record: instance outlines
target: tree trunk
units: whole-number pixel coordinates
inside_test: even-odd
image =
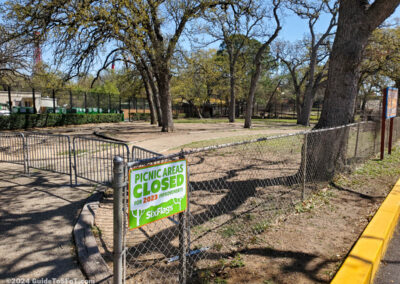
[[[198,107],[190,100],[189,102],[190,104],[194,109],[197,117],[201,119],[203,119],[203,117],[199,108],[200,107]]]
[[[303,105],[301,110],[300,117],[298,117],[298,124],[305,126],[309,126],[309,120],[312,109],[313,102],[314,96],[316,92],[316,85],[319,83],[314,81],[315,77],[315,71],[317,56],[317,48],[318,48],[315,44],[315,39],[313,35],[312,40],[312,51],[310,57],[310,68],[308,74],[308,79],[304,95]],[[314,33],[311,34],[314,35]]]
[[[162,114],[162,132],[173,132],[174,130],[173,118],[172,107],[172,101],[170,91],[170,79],[168,70],[162,70],[164,71],[159,73],[157,84],[158,82],[158,86],[160,98]]]
[[[231,123],[235,122],[235,112],[236,108],[235,101],[236,100],[235,93],[235,70],[234,63],[230,63],[230,94],[229,113],[229,122],[231,122]]]
[[[145,89],[150,110],[151,124],[156,124],[157,117],[156,116],[156,111],[154,103],[152,90],[150,86],[149,79],[143,70],[142,68],[140,71]]]
[[[338,26],[329,61],[328,79],[321,116],[318,123],[315,128],[320,128],[333,127],[347,124],[353,121],[354,111],[354,107],[358,89],[358,83],[360,76],[360,67],[363,52],[369,37],[373,30],[377,27],[391,14],[400,2],[400,0],[393,1],[379,0],[375,0],[371,6],[362,4],[366,1],[354,0],[340,1]],[[337,168],[345,162],[346,145],[348,136],[348,128],[342,128],[342,130],[334,131],[328,131],[319,136],[318,143],[314,144],[308,152],[307,172],[311,175],[320,180],[324,180],[332,178]]]
[[[247,105],[245,115],[245,119],[244,128],[251,128],[252,122],[253,109],[255,94],[257,83],[259,79],[261,71],[261,60],[257,60],[259,61],[255,63],[255,70],[251,78],[249,93],[247,99]]]
[[[302,106],[300,98],[301,97],[300,90],[299,92],[295,92],[296,94],[296,112],[297,120],[297,124],[299,124],[300,116],[301,116]]]
[[[315,93],[312,88],[310,88],[308,87],[305,92],[304,95],[304,99],[300,114],[298,117],[297,124],[299,124],[305,126],[309,126],[310,115],[312,110],[313,101],[314,99]]]
[[[160,100],[159,92],[156,85],[154,81],[154,77],[152,72],[150,71],[148,67],[144,69],[145,70],[149,79],[149,83],[151,88],[155,104],[155,107],[157,115],[158,122],[158,126],[162,126],[162,114]]]

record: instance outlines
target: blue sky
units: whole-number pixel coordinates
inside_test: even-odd
[[[292,42],[297,40],[301,40],[308,31],[307,22],[301,19],[297,16],[292,14],[286,17],[283,22],[283,28],[278,37],[282,40],[287,40]],[[324,16],[319,22],[317,26],[317,32],[322,32],[326,29],[330,19],[328,16]],[[386,22],[393,22],[396,18],[400,18],[400,7],[398,7],[394,13]]]
[[[279,35],[278,40],[285,40],[293,42],[297,40],[301,40],[304,36],[308,34],[308,30],[307,21],[300,18],[292,13],[286,12],[287,14],[282,21],[282,25],[283,27]],[[330,18],[329,16],[323,16],[316,26],[316,32],[318,33],[323,32],[326,28],[329,22]],[[43,57],[44,61],[50,64],[53,56],[50,50],[46,49],[43,49]],[[400,18],[400,7],[398,7],[394,14],[386,21],[393,22],[396,18]],[[189,44],[185,43],[186,39],[182,39],[181,43],[185,49],[189,49]],[[218,48],[219,43],[215,43],[211,45],[210,44],[209,48]],[[93,71],[100,67],[100,61],[97,66],[93,66]],[[4,1],[5,0],[0,0],[0,6]]]

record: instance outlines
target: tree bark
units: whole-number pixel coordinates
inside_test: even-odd
[[[235,65],[232,61],[230,64],[230,94],[229,113],[229,122],[231,123],[235,122],[235,113],[236,107],[235,102],[236,98],[235,93]]]
[[[151,90],[152,90],[153,98],[155,105],[155,109],[157,114],[158,126],[162,126],[162,113],[161,109],[160,98],[159,94],[158,89],[155,83],[153,73],[150,69],[150,67],[145,64],[144,67],[145,72],[146,72]]]
[[[145,89],[150,110],[151,124],[156,124],[157,117],[156,116],[156,111],[153,98],[153,94],[152,90],[150,86],[149,79],[146,74],[142,68],[140,68],[140,72],[142,77],[142,79]]]
[[[163,71],[159,73],[158,80],[157,80],[160,98],[161,107],[162,115],[162,132],[173,132],[174,130],[173,116],[172,109],[172,101],[170,91],[170,78],[168,70],[163,70]]]
[[[315,128],[320,128],[333,127],[347,124],[353,121],[354,111],[354,107],[358,89],[358,83],[360,76],[360,66],[363,52],[369,37],[373,30],[379,26],[386,18],[392,14],[400,2],[400,0],[391,1],[381,0],[376,0],[371,6],[365,5],[365,1],[357,0],[340,1],[338,26],[329,61],[328,79],[321,116],[318,123]],[[348,128],[342,128],[342,131],[328,131],[319,136],[319,141],[308,152],[307,172],[312,176],[320,180],[331,179],[340,164],[346,163],[345,159],[346,147],[348,136]]]
[[[310,125],[309,124],[309,120],[312,109],[312,106],[314,97],[316,90],[316,82],[314,82],[315,76],[315,71],[317,55],[317,50],[315,50],[319,47],[316,47],[314,41],[315,43],[314,36],[312,39],[312,51],[310,57],[310,68],[308,73],[309,77],[307,81],[306,89],[304,93],[303,105],[301,109],[300,117],[298,117],[298,124],[306,126]]]

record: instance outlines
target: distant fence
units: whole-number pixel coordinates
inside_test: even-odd
[[[31,168],[69,175],[71,186],[73,183],[78,184],[78,179],[82,179],[90,182],[109,186],[112,182],[112,177],[113,157],[118,156],[122,157],[126,163],[134,159],[130,154],[130,150],[128,144],[102,139],[78,136],[72,139],[68,136],[64,135],[58,135],[35,132],[26,132],[25,135],[21,133],[9,132],[11,133],[0,133],[0,162],[14,163],[24,165],[24,172],[29,174]],[[135,146],[132,148],[136,160],[146,158],[161,156],[161,154]]]
[[[318,167],[312,153],[320,147],[328,158],[332,151],[320,144],[321,139],[328,135],[334,139],[344,137],[342,148],[343,164],[336,168],[337,173],[364,161],[378,152],[380,143],[380,124],[375,122],[363,122],[338,127],[278,136],[258,138],[252,140],[187,150],[164,156],[156,156],[127,163],[116,160],[114,178],[114,197],[114,207],[119,212],[128,212],[128,202],[127,173],[130,168],[138,167],[172,161],[185,157],[187,161],[189,176],[188,208],[175,219],[163,219],[134,230],[127,230],[127,214],[120,214],[115,225],[122,224],[114,238],[114,277],[120,277],[122,281],[148,283],[197,283],[208,279],[200,279],[201,272],[218,264],[218,260],[235,252],[238,244],[250,243],[256,239],[283,215],[294,210],[307,210],[305,200],[317,193],[327,182],[322,182],[318,177],[325,175],[324,169]],[[400,119],[395,119],[394,140],[400,139]]]
[[[23,88],[15,86],[10,86],[10,94],[6,91],[0,91],[0,108],[4,106],[5,108],[10,109],[10,100],[11,102],[11,111],[15,113],[113,113],[117,112],[126,114],[124,118],[138,120],[149,119],[150,108],[147,98],[133,94],[129,97],[116,94],[65,89],[55,89],[45,88],[41,89]],[[199,110],[204,118],[217,117],[226,117],[229,113],[229,105],[228,101],[220,97],[218,98],[211,98],[210,101],[196,106],[188,102],[175,102],[172,106],[172,110],[174,117],[198,117]],[[254,106],[254,117],[260,117],[286,119],[295,119],[297,115],[296,110],[296,106],[293,100],[285,100],[275,99],[268,102],[256,102]],[[244,100],[236,100],[235,116],[239,118],[244,116],[247,102]],[[321,105],[318,101],[313,104],[312,119],[319,118]]]
[[[70,176],[70,182],[72,185],[72,179],[73,173],[71,159],[71,148],[70,137],[63,135],[59,135],[36,133],[28,133],[25,140],[27,155],[27,160],[28,168],[34,168],[42,170],[65,174]]]
[[[112,162],[114,156],[121,156],[127,163],[129,160],[129,148],[127,144],[112,141],[93,138],[79,137],[75,137],[73,140],[73,148],[75,171],[75,183],[77,183],[77,179],[80,178],[100,184],[110,185],[112,181]]]
[[[25,141],[25,136],[21,133],[16,133],[10,132],[8,133],[0,133],[0,162],[5,162],[19,164],[24,165],[26,172],[27,170],[27,160],[25,156],[26,155],[25,146],[26,146]]]
[[[137,161],[151,158],[163,156],[162,154],[157,153],[153,151],[148,150],[144,148],[136,146],[132,146],[132,156],[131,161]]]

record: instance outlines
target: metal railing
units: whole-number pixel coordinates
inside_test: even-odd
[[[71,148],[70,137],[64,135],[60,135],[37,133],[27,133],[25,142],[26,148],[28,169],[33,168],[58,173],[65,174],[70,176],[70,183],[72,186],[72,175],[73,177],[71,154]]]
[[[74,137],[73,142],[73,148],[75,171],[75,184],[77,184],[79,178],[81,178],[93,182],[106,185],[110,185],[112,181],[112,177],[113,157],[118,156],[122,157],[125,162],[128,162],[130,157],[128,145],[119,142],[83,137]]]
[[[127,163],[130,159],[130,152],[127,144],[111,141],[85,137],[74,137],[71,144],[70,136],[33,132],[23,133],[0,133],[0,162],[6,162],[24,165],[24,172],[29,174],[29,169],[31,168],[63,174],[69,175],[71,186],[74,180],[76,185],[79,178],[95,183],[106,185],[110,185],[112,181],[112,160],[114,156],[121,156]],[[157,155],[159,154],[139,148],[135,152],[149,155]]]
[[[138,161],[155,157],[159,157],[163,156],[162,154],[154,152],[155,151],[148,150],[144,148],[137,146],[132,146],[132,156],[131,161]]]
[[[24,165],[24,172],[26,173],[28,170],[27,164],[26,162],[27,160],[25,156],[26,155],[25,144],[25,136],[21,133],[13,133],[10,132],[6,133],[0,133],[0,162],[5,162],[19,164]]]
[[[249,244],[279,218],[295,210],[302,210],[308,205],[307,200],[317,194],[333,174],[350,168],[376,154],[379,149],[379,124],[374,122],[363,122],[333,128],[260,138],[184,151],[164,156],[157,156],[141,160],[133,160],[128,163],[116,160],[115,168],[120,170],[114,181],[114,191],[121,199],[114,199],[114,206],[122,206],[117,202],[123,202],[123,215],[120,211],[116,216],[114,234],[114,248],[121,248],[114,255],[114,275],[124,282],[163,283],[179,283],[205,281],[196,271],[201,271],[209,266],[218,265],[218,259],[231,254],[238,249],[236,244]],[[188,209],[179,215],[178,219],[163,219],[131,231],[127,230],[128,194],[127,182],[128,178],[126,173],[132,168],[172,161],[182,157],[186,158],[189,172]],[[338,138],[341,142],[338,149],[333,142]],[[399,121],[395,120],[395,129],[399,128]],[[394,138],[399,139],[396,131]]]

